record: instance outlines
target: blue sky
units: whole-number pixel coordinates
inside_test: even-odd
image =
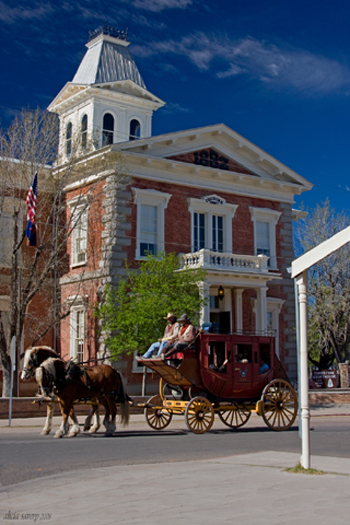
[[[31,0],[22,1],[0,0],[1,79],[0,84],[0,118],[5,127],[21,107],[46,107],[66,83],[72,79],[84,54],[89,32],[105,22],[119,29],[128,28],[130,47],[148,89],[168,104],[154,114],[153,134],[224,123],[315,184],[314,189],[296,200],[312,207],[329,197],[332,207],[350,214],[349,139],[350,107],[350,3],[345,0],[324,1],[320,0],[239,0],[84,0],[48,2]]]

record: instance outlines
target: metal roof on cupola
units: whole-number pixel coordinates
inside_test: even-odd
[[[127,41],[127,31],[122,31],[106,25],[106,24],[90,33],[90,37],[86,46],[88,49],[73,79],[72,83],[77,84],[99,84],[108,83],[125,80],[130,80],[146,90],[146,86],[128,48],[129,44]]]
[[[72,81],[67,82],[48,107],[49,111],[56,112],[60,115],[83,102],[90,97],[98,96],[107,97],[121,103],[138,105],[153,111],[166,104],[160,98],[148,91],[135,62],[128,48],[127,31],[115,29],[105,24],[89,34],[89,40],[86,45],[88,49],[85,54]]]

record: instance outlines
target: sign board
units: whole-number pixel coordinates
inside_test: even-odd
[[[16,367],[16,338],[17,337],[13,336],[11,341],[10,350],[10,357],[12,366],[12,370],[15,371]]]
[[[330,369],[328,370],[313,370],[311,376],[311,381],[310,387],[318,389],[327,388],[336,388],[338,383],[337,374],[337,370]]]

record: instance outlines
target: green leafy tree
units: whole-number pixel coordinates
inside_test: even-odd
[[[343,362],[350,358],[350,243],[343,247],[314,265],[309,271],[308,287],[309,307],[309,338],[308,342],[309,350],[309,360],[321,369],[326,369],[333,363],[334,359],[338,362]],[[296,240],[299,246],[299,251],[306,252],[313,248],[342,230],[350,224],[350,218],[344,213],[335,213],[328,200],[311,210],[298,224],[296,230]]]
[[[148,348],[151,343],[162,337],[164,330],[164,318],[169,311],[179,315],[185,312],[196,326],[199,322],[200,310],[207,300],[200,292],[200,286],[206,276],[205,271],[201,269],[192,270],[180,269],[178,257],[173,253],[157,257],[150,255],[141,262],[138,271],[127,266],[125,278],[119,281],[117,288],[106,287],[103,305],[98,306],[97,315],[101,321],[101,329],[106,335],[106,343],[114,358],[124,352],[129,354],[137,350],[142,353]]]

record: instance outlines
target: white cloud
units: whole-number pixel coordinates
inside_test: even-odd
[[[190,61],[201,71],[208,71],[221,79],[244,74],[259,81],[270,88],[278,89],[285,88],[310,95],[315,94],[326,94],[338,91],[347,91],[350,85],[350,69],[336,60],[313,54],[305,50],[279,47],[265,41],[259,41],[250,37],[236,41],[200,33],[182,38],[180,41],[171,41],[156,42],[147,47],[138,45],[137,52],[139,56],[149,57],[155,54],[173,54],[182,56]]]
[[[48,4],[43,5],[39,5],[38,7],[29,8],[25,8],[22,6],[17,6],[15,7],[6,5],[4,2],[0,1],[0,21],[9,24],[13,24],[19,21],[25,21],[35,19],[39,19],[44,18],[53,11],[52,7]]]
[[[185,113],[189,113],[191,109],[187,108],[186,108],[177,103],[167,103],[165,107],[162,109],[162,113],[168,114]]]
[[[126,0],[130,3],[136,8],[145,10],[153,12],[159,12],[165,9],[184,9],[193,3],[193,0],[130,0]]]

